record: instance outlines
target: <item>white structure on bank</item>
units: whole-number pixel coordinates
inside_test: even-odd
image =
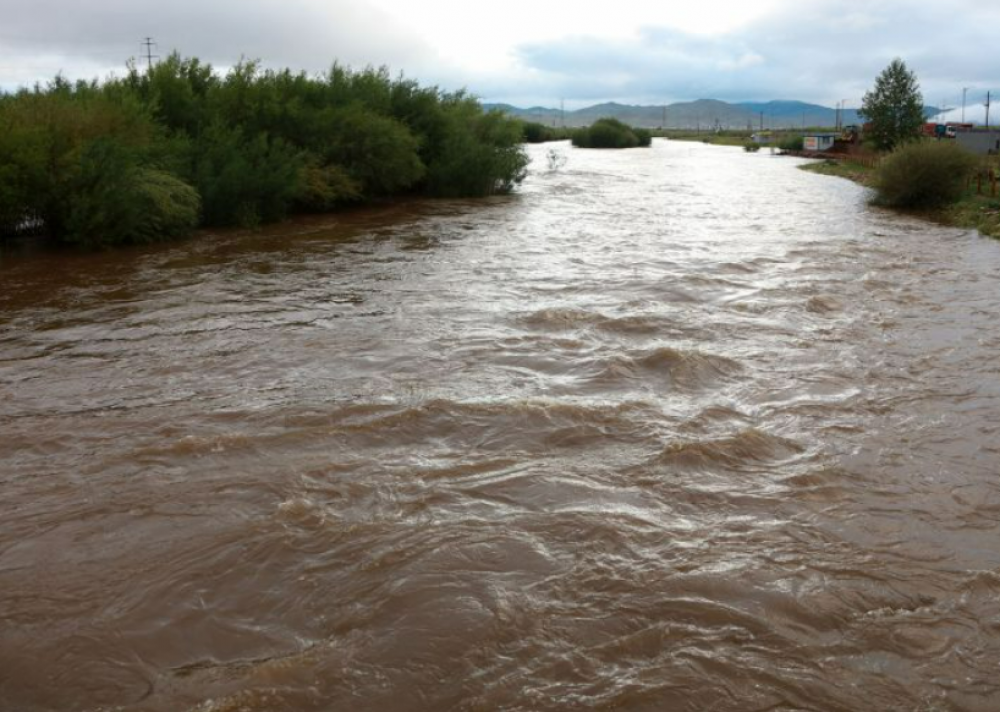
[[[838,134],[832,133],[815,133],[811,134],[806,134],[803,138],[803,149],[806,151],[822,152],[830,150],[833,146]]]

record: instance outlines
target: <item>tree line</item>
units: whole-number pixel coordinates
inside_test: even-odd
[[[522,147],[523,125],[495,111],[484,112],[477,100],[463,92],[448,93],[372,67],[357,71],[336,64],[323,76],[262,68],[257,61],[243,61],[222,75],[200,60],[174,54],[144,72],[130,66],[123,77],[71,83],[59,76],[46,85],[0,95],[0,234],[35,225],[57,241],[92,246],[156,241],[187,233],[199,226],[251,226],[280,219],[292,212],[321,212],[377,198],[410,194],[446,197],[476,197],[511,191],[524,178],[528,159]]]

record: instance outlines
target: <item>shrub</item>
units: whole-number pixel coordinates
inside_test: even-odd
[[[163,136],[146,109],[133,100],[119,101],[102,96],[93,86],[83,83],[73,86],[58,78],[47,87],[0,97],[0,164],[3,168],[3,185],[0,189],[0,212],[5,213],[4,222],[16,224],[27,216],[41,220],[46,231],[56,239],[64,239],[67,222],[76,196],[81,188],[81,173],[90,151],[110,143],[117,145],[120,156],[129,155],[129,166],[146,165],[164,146]]]
[[[321,212],[332,210],[345,204],[362,200],[362,193],[359,184],[339,165],[321,165],[313,158],[303,170],[301,190],[296,202],[299,207],[307,211]]]
[[[648,147],[651,143],[651,132],[641,129],[633,129],[617,119],[609,118],[604,118],[598,120],[588,128],[581,128],[574,132],[572,138],[572,144],[577,147],[584,148],[600,148],[617,149],[637,147]]]
[[[198,223],[200,208],[199,196],[193,188],[168,173],[138,165],[138,156],[113,139],[103,138],[94,141],[83,150],[78,167],[66,193],[68,211],[62,236],[63,241],[91,247],[101,247],[130,243],[147,243],[179,236],[190,232]]]
[[[748,142],[743,145],[743,150],[749,153],[754,153],[759,151],[760,145],[754,142]]]
[[[524,126],[518,121],[495,112],[485,113],[478,101],[462,92],[449,93],[402,78],[393,79],[386,68],[354,70],[336,65],[324,76],[264,69],[258,61],[242,61],[222,76],[196,59],[184,59],[175,53],[144,72],[131,63],[126,77],[72,84],[59,76],[47,86],[0,95],[0,235],[17,233],[25,224],[40,225],[53,239],[95,245],[154,240],[153,229],[162,229],[163,237],[183,232],[200,212],[204,225],[252,225],[282,218],[290,209],[327,210],[377,197],[420,192],[438,196],[472,197],[509,191],[524,178],[528,160],[522,146]]]
[[[529,143],[543,143],[553,140],[552,136],[554,132],[548,127],[538,122],[525,122],[522,126],[524,142]]]
[[[274,221],[284,217],[293,200],[301,195],[305,161],[303,156],[292,147],[280,140],[271,139],[265,134],[248,137],[239,129],[217,123],[203,133],[198,142],[194,172],[194,181],[202,198],[205,225],[237,225],[251,228],[262,222]]]
[[[873,185],[877,194],[876,203],[894,207],[921,208],[939,207],[956,201],[962,196],[967,178],[976,166],[976,157],[949,141],[929,141],[903,145],[886,158],[876,173]]]
[[[800,151],[804,150],[804,137],[800,135],[795,136],[784,137],[778,144],[778,149],[786,151]]]
[[[381,116],[357,102],[333,113],[331,124],[335,134],[324,150],[327,161],[343,167],[366,195],[379,196],[400,192],[408,189],[424,176],[425,168],[418,154],[419,143],[407,127],[395,119]]]
[[[446,108],[448,123],[447,140],[439,146],[428,167],[427,188],[430,194],[440,197],[477,197],[509,192],[525,178],[528,159],[521,146],[522,134],[520,125],[510,120],[496,110],[483,114],[477,102],[457,96]]]

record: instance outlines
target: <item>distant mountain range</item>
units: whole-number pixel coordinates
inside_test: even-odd
[[[678,129],[757,129],[817,127],[831,127],[836,125],[837,111],[829,107],[797,101],[784,101],[729,103],[717,100],[701,99],[696,101],[677,103],[664,106],[638,106],[609,102],[571,111],[542,107],[520,108],[507,104],[484,104],[484,108],[497,109],[527,121],[534,121],[553,126],[577,127],[590,125],[599,118],[615,118],[635,127],[655,128],[663,126]],[[846,125],[862,123],[855,109],[843,109],[842,123]],[[931,117],[939,111],[934,107],[925,107],[926,114]]]

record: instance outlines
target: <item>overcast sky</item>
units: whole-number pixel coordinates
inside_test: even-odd
[[[790,0],[717,0],[713,2],[641,0],[620,3],[556,2],[552,0],[504,0],[494,3],[471,0],[177,0],[153,3],[131,0],[0,0],[0,86],[7,89],[48,79],[61,70],[69,78],[102,76],[122,69],[127,58],[142,56],[141,38],[152,35],[161,55],[174,49],[227,68],[242,56],[262,59],[266,64],[320,72],[336,60],[353,65],[386,65],[409,76],[450,89],[465,87],[483,99],[515,104],[578,107],[602,101],[651,104],[707,98],[731,101],[797,99],[833,106],[842,100],[855,107],[878,73],[893,57],[900,56],[917,73],[927,104],[961,106],[963,87],[968,87],[968,115],[978,112],[987,89],[1000,89],[1000,52],[995,49],[1000,10],[997,0],[877,0],[862,2]]]

